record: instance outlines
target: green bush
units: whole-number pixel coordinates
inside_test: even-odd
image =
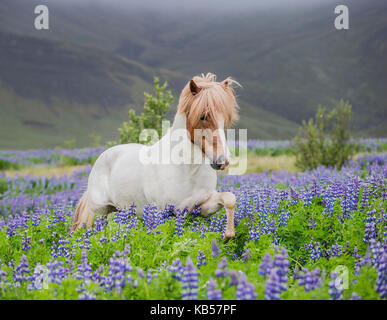
[[[154,77],[154,82],[155,96],[154,96],[144,91],[145,98],[144,111],[141,115],[136,115],[135,110],[131,109],[129,111],[129,122],[124,122],[123,127],[118,129],[120,136],[119,142],[122,144],[131,143],[149,143],[149,137],[147,141],[139,141],[140,133],[145,129],[154,129],[158,133],[158,137],[161,137],[162,131],[162,121],[166,119],[166,115],[170,108],[170,103],[174,100],[170,90],[166,90],[167,86],[167,82],[160,86],[158,77]]]
[[[329,166],[336,166],[339,170],[343,165],[354,153],[354,146],[349,143],[350,137],[350,128],[352,113],[350,104],[341,100],[336,107],[329,112],[324,108],[319,106],[318,111],[315,117],[315,122],[312,118],[307,123],[303,120],[303,126],[299,128],[299,132],[295,139],[296,155],[296,166],[303,170],[316,168],[320,165]]]

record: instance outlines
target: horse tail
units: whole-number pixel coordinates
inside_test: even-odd
[[[89,207],[87,199],[87,190],[82,196],[79,201],[73,218],[73,222],[71,227],[70,232],[72,232],[84,226],[87,228],[91,227],[93,220],[93,215]]]

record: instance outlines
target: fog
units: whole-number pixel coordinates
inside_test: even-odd
[[[338,2],[333,0],[128,0],[45,0],[48,4],[51,2],[59,3],[63,5],[86,5],[91,7],[98,6],[117,7],[121,9],[134,10],[142,10],[147,9],[162,12],[171,12],[176,11],[188,13],[191,12],[213,12],[217,11],[224,12],[244,12],[256,9],[278,9],[280,10],[295,9],[299,7],[309,7]],[[341,1],[340,4],[344,4],[349,1]]]

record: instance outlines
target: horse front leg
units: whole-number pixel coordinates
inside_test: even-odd
[[[234,214],[236,202],[236,198],[234,194],[230,192],[223,192],[219,193],[215,191],[210,197],[210,198],[201,204],[201,216],[207,217],[217,212],[220,208],[224,207],[226,211],[227,223],[226,230],[224,234],[224,241],[226,242],[235,237],[234,218]]]

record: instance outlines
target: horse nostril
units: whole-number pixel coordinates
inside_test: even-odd
[[[222,154],[217,160],[216,163],[218,166],[222,166],[225,162],[226,159],[225,158]]]

